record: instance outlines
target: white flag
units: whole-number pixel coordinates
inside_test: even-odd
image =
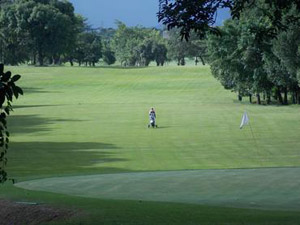
[[[240,124],[240,129],[242,129],[244,125],[248,125],[249,121],[249,116],[248,118],[247,112],[244,112],[243,116],[242,117],[241,126]]]

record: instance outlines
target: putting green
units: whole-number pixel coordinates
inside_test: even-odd
[[[180,171],[152,172],[128,173],[81,176],[51,178],[22,182],[16,184],[17,187],[33,190],[52,192],[78,196],[108,199],[118,199],[173,202],[234,207],[269,209],[292,210],[300,210],[300,168],[267,168],[265,169],[241,169],[219,170],[202,170]]]

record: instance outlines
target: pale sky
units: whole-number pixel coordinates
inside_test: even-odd
[[[157,19],[158,5],[158,0],[70,0],[73,4],[75,8],[75,12],[80,14],[88,19],[88,23],[94,27],[106,27],[104,28],[113,27],[115,28],[115,21],[119,20],[123,22],[128,26],[132,26],[141,25],[145,27],[155,27],[159,26]],[[229,12],[224,10],[218,13],[218,20],[217,25],[221,24],[223,20],[229,17]]]

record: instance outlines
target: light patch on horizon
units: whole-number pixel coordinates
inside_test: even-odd
[[[158,23],[157,14],[159,8],[157,0],[148,0],[144,1],[138,0],[109,0],[111,1],[103,0],[71,0],[69,1],[74,4],[75,12],[82,15],[88,19],[88,23],[94,28],[101,27],[110,28],[108,27],[116,28],[116,20],[122,21],[124,23],[128,26],[135,26],[140,25],[146,27],[163,27]],[[230,17],[230,13],[228,9],[222,9],[218,11],[216,25],[218,26],[222,25],[224,21]]]

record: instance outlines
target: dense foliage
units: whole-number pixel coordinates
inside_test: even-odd
[[[296,5],[292,7],[283,14],[280,23],[287,28],[276,33],[277,39],[270,36],[265,36],[261,40],[261,34],[266,33],[272,26],[272,20],[263,13],[267,10],[271,13],[275,13],[268,5],[262,1],[256,1],[256,4],[241,13],[240,18],[227,21],[220,29],[221,36],[209,35],[208,42],[208,53],[210,56],[210,62],[213,74],[216,78],[220,80],[223,86],[238,93],[240,99],[244,96],[249,96],[251,101],[254,94],[257,98],[257,103],[261,105],[261,95],[269,105],[271,101],[272,97],[282,104],[288,104],[288,97],[290,93],[292,103],[300,103],[299,72],[299,51],[300,37],[299,22],[290,23],[289,17],[297,18],[300,15]]]
[[[159,0],[159,5],[158,20],[171,29],[176,27],[180,29],[182,37],[183,38],[189,39],[191,31],[196,31],[202,38],[208,32],[219,33],[219,30],[214,26],[218,9],[221,8],[229,8],[233,18],[239,18],[250,6],[251,8],[262,0],[190,0]],[[298,11],[300,8],[300,0],[263,0],[261,1],[268,7],[263,10],[263,14],[270,20],[270,27],[265,32],[260,34],[262,39],[266,36],[273,36],[279,31],[288,28],[282,23],[281,19],[284,15],[285,11],[294,5]],[[291,22],[299,19],[299,17],[291,16],[287,19]]]
[[[5,167],[7,163],[7,159],[6,156],[8,148],[9,138],[9,133],[7,127],[7,121],[6,119],[12,109],[11,101],[13,101],[13,97],[17,98],[21,95],[23,95],[23,90],[14,83],[22,77],[19,75],[14,75],[13,77],[10,71],[4,72],[4,65],[0,63],[0,110],[1,108],[0,117],[0,183],[6,182],[7,178],[7,174],[5,170]]]
[[[2,51],[1,61],[7,64],[15,65],[27,61],[31,60],[33,64],[44,65],[46,59],[58,63],[62,54],[68,54],[74,46],[76,38],[76,34],[78,21],[74,13],[73,5],[69,1],[49,0],[18,0],[8,4],[4,5],[1,10],[0,17],[0,21],[1,33],[5,33],[5,36],[1,38],[1,53]]]
[[[203,65],[205,62],[204,58],[206,58],[206,41],[204,40],[200,40],[196,33],[191,31],[191,35],[189,41],[181,40],[180,39],[180,31],[177,29],[172,29],[172,30],[168,32],[168,40],[167,44],[168,52],[168,58],[171,60],[175,60],[177,63],[177,65],[185,65],[185,62],[186,58],[194,58],[195,62],[196,66],[197,65],[199,61],[198,59],[200,59]]]
[[[164,47],[164,40],[161,35],[160,32],[154,29],[149,29],[141,27],[127,27],[123,22],[118,22],[118,27],[112,41],[112,47],[115,51],[116,57],[122,65],[127,66],[148,66],[151,61],[155,60],[159,64],[163,65],[166,60],[166,50]]]

